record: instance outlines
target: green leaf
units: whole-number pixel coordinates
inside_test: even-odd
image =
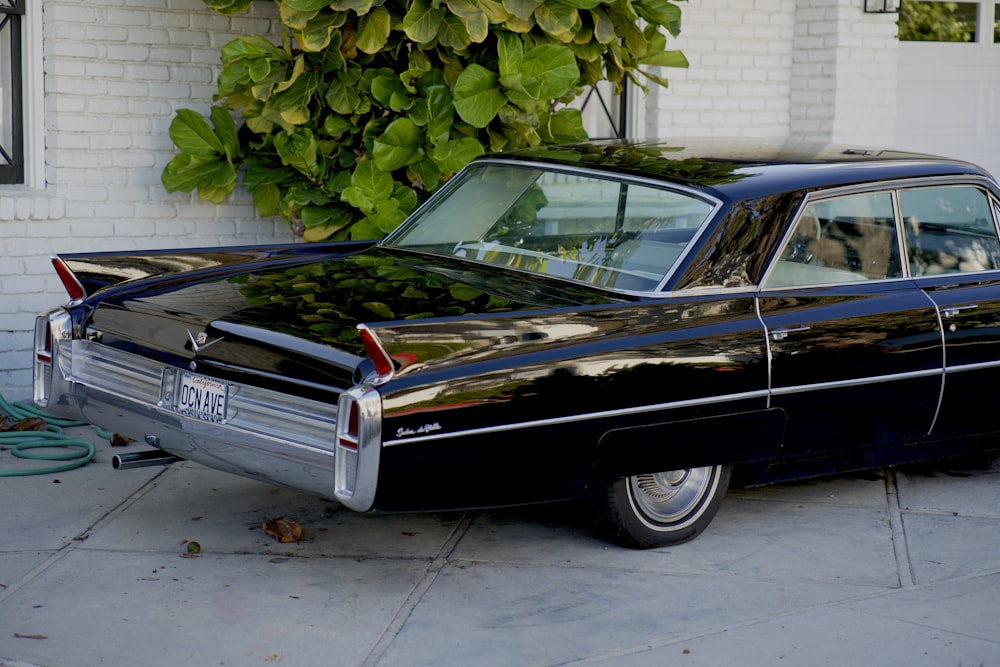
[[[481,295],[482,292],[474,288],[464,284],[458,283],[453,283],[448,288],[449,293],[455,300],[467,302],[472,301]]]
[[[181,152],[194,156],[206,158],[225,152],[224,146],[203,117],[194,111],[186,109],[179,109],[170,125],[169,134],[172,140]]]
[[[349,226],[354,218],[350,211],[339,205],[331,205],[323,207],[303,207],[301,211],[301,220],[306,228],[303,234],[304,240],[312,242],[325,240]]]
[[[335,37],[338,45],[340,41],[338,31],[344,24],[346,20],[346,13],[321,12],[307,23],[305,27],[294,34],[303,51],[312,52],[320,52],[328,48]]]
[[[484,41],[488,33],[489,23],[487,16],[483,10],[468,0],[448,0],[446,4],[449,10],[455,15],[461,18],[472,42],[477,43]]]
[[[632,5],[637,14],[650,23],[662,26],[667,29],[672,36],[676,37],[680,34],[681,20],[681,9],[668,0],[633,0]]]
[[[231,159],[238,154],[240,150],[238,134],[238,130],[230,112],[221,106],[215,105],[210,109],[210,116],[214,129],[214,133],[218,138],[224,149],[225,154]]]
[[[250,6],[252,0],[204,0],[205,4],[211,9],[223,15],[232,15],[246,11]]]
[[[278,214],[281,195],[281,189],[275,184],[264,184],[252,191],[253,202],[256,210],[262,216],[272,216]]]
[[[371,91],[372,95],[383,107],[399,112],[409,108],[413,103],[406,88],[397,76],[387,76],[383,75],[375,78],[372,83]]]
[[[460,17],[450,14],[446,14],[443,19],[439,28],[437,38],[439,43],[456,51],[465,51],[472,41],[466,22]]]
[[[648,54],[640,59],[639,63],[643,65],[666,67],[686,68],[689,64],[687,59],[681,51],[662,51]]]
[[[389,124],[380,138],[375,140],[372,155],[375,164],[381,171],[390,172],[417,161],[421,158],[420,147],[423,143],[420,128],[407,117],[401,117]]]
[[[535,100],[555,99],[569,92],[578,82],[580,75],[573,52],[566,46],[551,44],[543,44],[529,49],[525,54],[520,67],[521,80],[520,84],[523,91]]]
[[[533,12],[543,4],[542,0],[503,0],[503,7],[513,15],[524,21],[532,20]]]
[[[274,108],[279,111],[284,120],[293,125],[302,125],[310,121],[310,103],[319,83],[318,72],[312,71],[297,78],[293,84],[284,92],[274,96],[271,101]]]
[[[383,6],[379,6],[359,20],[356,42],[357,48],[365,53],[372,54],[377,53],[387,44],[391,26],[390,12]]]
[[[580,110],[572,108],[563,108],[550,115],[547,126],[548,135],[547,140],[551,143],[564,143],[580,142],[588,140],[588,135],[584,127]]]
[[[347,116],[358,110],[361,100],[357,85],[359,79],[361,75],[361,68],[355,64],[343,72],[339,72],[327,89],[326,100],[329,107],[336,113]]]
[[[593,23],[593,29],[594,37],[601,45],[610,43],[617,38],[614,22],[608,16],[605,12],[596,8],[590,11]]]
[[[447,139],[454,120],[455,108],[453,104],[450,90],[444,85],[435,85],[427,88],[427,105],[429,114],[426,129],[426,134],[428,142],[435,144]]]
[[[406,218],[407,214],[400,209],[399,202],[393,199],[389,199],[376,206],[376,211],[367,217],[369,221],[373,224],[385,235],[395,230]]]
[[[408,38],[415,42],[424,44],[432,42],[436,36],[446,11],[443,7],[432,7],[424,0],[415,0],[403,19],[403,29]]]
[[[312,174],[317,166],[317,144],[311,131],[307,128],[297,128],[292,134],[280,133],[274,138],[274,146],[283,164],[287,165],[307,174]]]
[[[283,5],[294,11],[303,12],[317,11],[324,8],[329,4],[329,0],[283,0]]]
[[[234,39],[221,48],[221,60],[225,65],[237,60],[249,58],[251,59],[260,58],[280,59],[287,56],[284,52],[262,36],[248,36]]]
[[[517,35],[508,31],[497,31],[496,35],[497,39],[497,47],[499,71],[500,76],[503,77],[518,73],[524,54],[524,44],[521,38]]]
[[[202,160],[185,154],[178,154],[168,164],[161,176],[161,181],[168,192],[184,191],[189,192],[197,188],[201,198],[221,204],[236,186],[236,172],[234,166],[227,161],[219,159]]]
[[[437,146],[431,151],[431,157],[438,166],[441,172],[447,174],[455,173],[476,157],[484,153],[483,145],[476,139],[469,136],[458,140],[451,140]]]
[[[474,127],[483,128],[495,117],[499,109],[506,103],[507,99],[499,90],[497,74],[477,64],[470,64],[457,78],[453,91],[453,103],[457,112],[462,119]]]
[[[388,319],[394,319],[395,315],[391,308],[384,303],[380,302],[366,302],[362,305],[370,311],[380,317]]]
[[[407,171],[407,176],[411,181],[418,185],[426,192],[433,192],[441,182],[441,173],[436,164],[429,156],[425,155],[421,160],[408,166]]]
[[[361,160],[357,165],[351,178],[351,186],[345,189],[342,195],[343,200],[360,209],[370,211],[374,210],[376,203],[390,198],[393,191],[394,181],[391,175],[378,169],[372,160]],[[365,203],[363,208],[359,203]]]
[[[551,0],[543,3],[535,10],[534,17],[539,27],[546,32],[562,41],[569,41],[572,37],[571,31],[580,19],[576,8],[560,0]]]
[[[282,24],[295,31],[300,31],[306,28],[309,21],[315,17],[319,13],[318,9],[306,11],[301,11],[291,8],[286,4],[279,4],[279,14]]]
[[[348,11],[352,10],[360,16],[368,13],[375,0],[336,0],[329,3],[330,7],[337,11]],[[380,5],[382,0],[378,0]]]

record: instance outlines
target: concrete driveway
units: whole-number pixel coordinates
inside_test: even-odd
[[[882,473],[730,492],[710,530],[688,545],[651,551],[628,551],[597,540],[576,507],[563,506],[431,515],[358,515],[322,500],[217,472],[186,462],[167,467],[114,472],[109,463],[113,453],[143,449],[142,444],[113,449],[86,427],[72,430],[98,444],[98,460],[78,470],[52,475],[0,478],[0,666],[180,665],[467,666],[825,665],[1000,666],[1000,457],[959,461]],[[304,528],[301,543],[282,544],[261,530],[265,520],[283,515]],[[0,469],[27,465],[0,452]],[[191,541],[200,543],[200,554],[187,553]]]

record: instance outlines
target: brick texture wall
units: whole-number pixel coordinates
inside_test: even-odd
[[[44,160],[44,182],[34,187],[0,186],[0,390],[10,401],[30,398],[32,329],[35,313],[62,304],[67,297],[51,267],[49,257],[55,253],[289,241],[293,238],[285,222],[258,218],[246,193],[239,193],[223,205],[214,205],[182,193],[168,195],[159,181],[162,169],[175,153],[167,130],[177,108],[190,108],[206,114],[216,89],[220,47],[237,35],[278,34],[275,5],[256,2],[249,13],[227,18],[207,10],[202,0],[29,0],[27,21],[41,21],[42,44],[44,73],[43,94],[25,123],[43,126],[44,152],[27,158]]]
[[[795,137],[817,141],[891,145],[895,116],[897,48],[895,14],[864,14],[862,0],[702,0],[683,4],[682,33],[674,43],[690,59],[688,70],[664,69],[663,74],[670,80],[670,88],[646,97],[645,135],[668,137],[703,136]]]

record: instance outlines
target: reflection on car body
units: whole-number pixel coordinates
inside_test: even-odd
[[[989,174],[968,163],[923,155],[782,142],[715,140],[680,146],[612,142],[536,149],[475,160],[385,241],[64,255],[53,260],[72,301],[37,318],[34,398],[52,412],[88,419],[204,465],[336,499],[353,510],[426,510],[577,499],[609,540],[637,548],[677,544],[700,534],[715,515],[734,469],[745,483],[758,484],[966,453],[992,446],[992,388],[1000,377],[1000,189]]]

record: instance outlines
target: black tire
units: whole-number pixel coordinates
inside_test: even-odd
[[[605,537],[610,541],[626,547],[642,549],[674,545],[691,540],[705,530],[716,514],[728,487],[731,470],[730,466],[713,466],[640,475],[620,479],[608,487],[600,509],[600,516]]]

